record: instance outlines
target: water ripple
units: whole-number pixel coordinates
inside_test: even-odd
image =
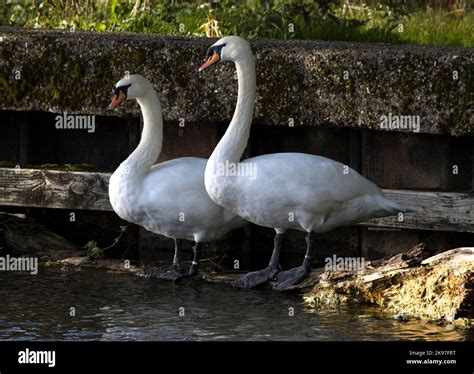
[[[99,272],[63,272],[57,269],[42,269],[37,276],[14,273],[0,274],[0,340],[324,340],[474,340],[474,329],[459,329],[452,326],[441,326],[431,323],[416,321],[400,322],[372,307],[347,307],[336,309],[313,310],[303,307],[300,297],[267,291],[238,290],[224,286],[204,284],[175,286],[170,283],[124,275]],[[294,316],[290,312],[291,307],[294,311]]]

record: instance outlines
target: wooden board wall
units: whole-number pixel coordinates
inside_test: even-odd
[[[392,197],[430,210],[419,219],[409,215],[404,222],[398,222],[396,217],[370,221],[370,230],[366,227],[341,228],[319,236],[317,244],[321,254],[358,255],[377,257],[397,251],[402,251],[422,240],[429,241],[432,246],[473,245],[472,194],[474,147],[473,137],[451,137],[442,135],[393,133],[352,129],[306,127],[283,127],[253,126],[250,141],[244,157],[277,152],[303,152],[326,156],[349,165],[382,187],[410,189],[410,191],[390,191]],[[137,146],[140,135],[140,119],[131,117],[123,119],[106,117],[96,117],[96,133],[90,134],[83,130],[55,130],[54,125],[54,114],[41,112],[28,113],[14,112],[0,112],[0,125],[3,133],[0,139],[0,161],[40,164],[50,163],[63,164],[85,163],[94,165],[98,173],[68,173],[34,170],[17,173],[10,170],[0,170],[0,186],[9,186],[8,190],[1,190],[1,204],[11,206],[36,206],[79,211],[84,209],[101,210],[107,215],[110,208],[107,191],[108,172],[112,171]],[[186,156],[208,157],[226,129],[226,124],[200,123],[185,123],[183,128],[175,121],[164,123],[165,137],[160,161]],[[209,247],[209,254],[229,249],[242,260],[244,266],[256,268],[267,261],[272,248],[273,231],[252,225],[228,241]],[[171,241],[160,238],[135,228],[140,253],[143,258],[155,259],[154,250],[161,248],[171,253],[173,245]],[[289,233],[285,239],[285,263],[299,262],[304,249],[304,233]],[[93,223],[94,213],[81,216]],[[452,174],[454,164],[458,166],[458,174]],[[55,214],[50,214],[48,219],[54,220]],[[96,227],[102,220],[96,220]]]

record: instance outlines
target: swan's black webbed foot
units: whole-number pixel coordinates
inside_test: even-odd
[[[284,290],[290,287],[300,283],[309,275],[311,269],[312,257],[314,253],[315,241],[315,232],[309,232],[306,237],[307,251],[302,265],[298,267],[285,271],[279,273],[276,278],[276,283],[273,289],[280,290]]]
[[[253,288],[266,282],[270,280],[275,277],[279,271],[279,267],[270,265],[264,269],[257,271],[248,273],[239,279],[231,283],[232,286],[242,288]]]
[[[180,239],[174,239],[175,251],[173,261],[173,265],[163,269],[153,269],[145,270],[144,273],[145,276],[153,278],[169,280],[173,280],[183,274],[183,267],[182,263],[180,259],[180,255],[183,241]]]
[[[173,283],[178,283],[184,281],[182,280],[192,279],[196,278],[198,275],[198,264],[193,262],[192,266],[190,267],[189,272],[180,274],[173,279]]]
[[[271,259],[268,266],[264,269],[257,271],[248,273],[239,279],[230,283],[232,286],[242,288],[253,288],[266,282],[274,278],[281,269],[279,262],[279,258],[281,246],[283,238],[283,233],[277,233],[274,238],[274,247]]]
[[[145,271],[145,275],[152,278],[162,279],[169,280],[173,280],[183,274],[183,268],[181,263],[178,263],[163,269],[150,269]]]
[[[279,290],[283,290],[300,283],[309,275],[310,271],[310,266],[302,265],[302,266],[291,269],[287,271],[280,272],[276,277],[276,284],[274,289]]]

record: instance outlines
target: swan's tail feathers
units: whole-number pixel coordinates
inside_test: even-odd
[[[405,206],[398,203],[385,197],[384,200],[383,204],[384,208],[387,212],[391,214],[405,213],[416,212],[414,213],[419,212],[419,209],[409,206]]]

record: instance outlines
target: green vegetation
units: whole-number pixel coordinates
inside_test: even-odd
[[[89,259],[96,259],[104,257],[106,251],[114,247],[120,240],[124,234],[128,227],[129,226],[120,226],[120,231],[118,236],[114,238],[113,243],[107,247],[103,248],[98,245],[97,241],[93,240],[87,242],[84,246],[87,252],[86,252]]]
[[[216,36],[234,34],[248,38],[309,39],[409,43],[432,45],[449,45],[474,46],[474,11],[467,0],[432,0],[429,7],[424,1],[410,0],[359,1],[351,0],[248,0],[244,1],[228,0],[211,1],[147,0],[4,0],[0,5],[0,25],[4,26],[104,31],[127,31],[175,35]]]

